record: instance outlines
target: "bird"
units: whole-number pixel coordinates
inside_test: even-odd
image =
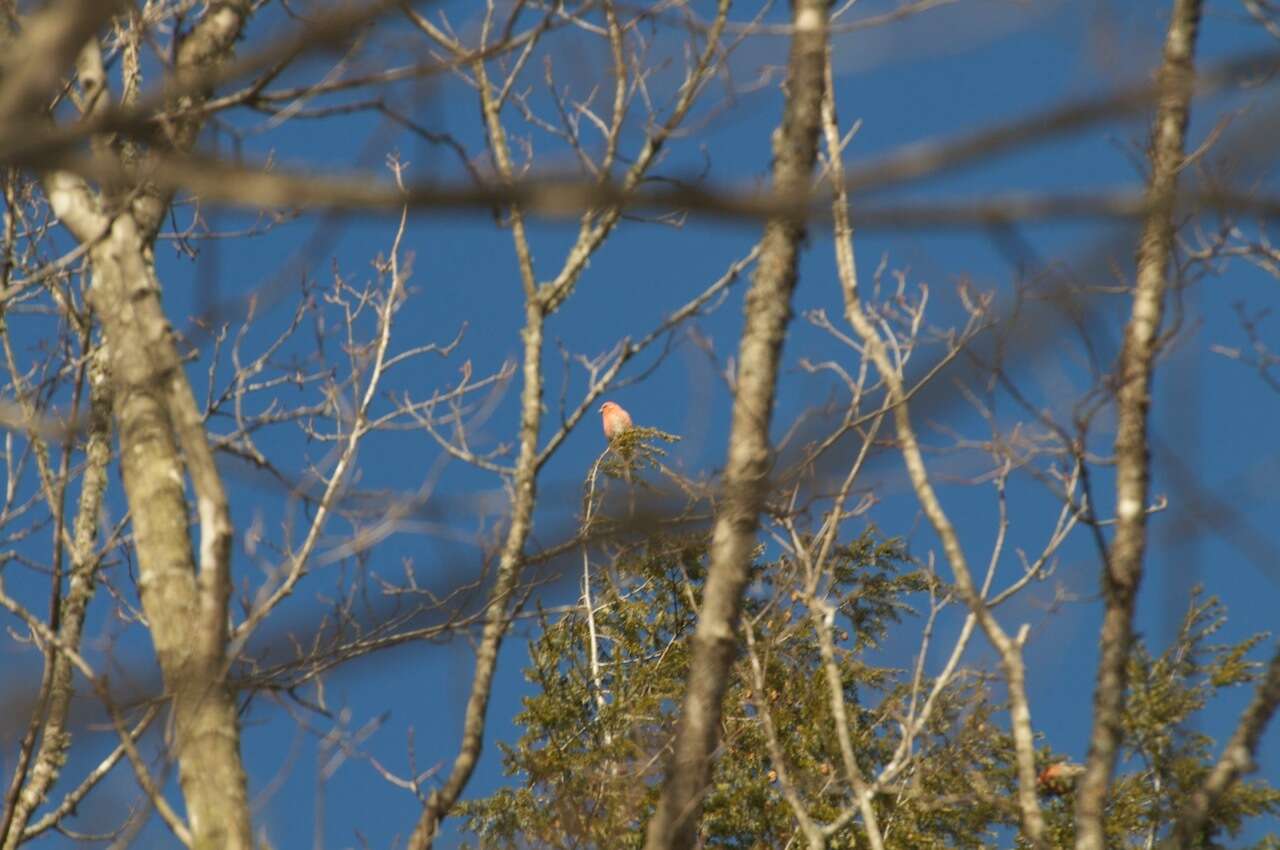
[[[619,435],[632,427],[632,419],[628,412],[618,404],[610,401],[601,405],[600,410],[604,435],[611,442]]]
[[[1060,796],[1068,793],[1073,790],[1078,779],[1086,770],[1083,765],[1063,761],[1048,765],[1040,773],[1037,779],[1038,790],[1045,796]]]

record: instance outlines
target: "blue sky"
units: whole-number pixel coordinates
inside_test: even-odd
[[[862,123],[847,155],[855,164],[908,142],[958,134],[1147,77],[1158,60],[1167,2],[961,0],[899,23],[837,37],[834,54],[840,119]],[[1158,652],[1176,629],[1194,583],[1223,598],[1231,613],[1220,639],[1231,642],[1273,626],[1280,591],[1280,565],[1246,558],[1231,535],[1182,535],[1189,523],[1161,455],[1171,453],[1272,548],[1280,544],[1273,488],[1280,398],[1247,367],[1211,350],[1247,345],[1232,305],[1276,306],[1277,280],[1238,262],[1188,291],[1188,326],[1159,368],[1152,428],[1158,439],[1154,491],[1170,495],[1171,509],[1156,515],[1136,627]],[[455,378],[465,359],[480,376],[519,356],[520,290],[510,237],[482,214],[414,214],[409,219],[402,252],[413,257],[411,296],[398,315],[394,349],[451,339],[467,325],[458,353],[395,373],[388,387],[420,398]],[[555,344],[586,354],[600,353],[622,336],[640,337],[751,248],[759,226],[691,218],[681,229],[627,221],[594,259],[568,303],[548,324],[547,399],[552,423],[565,374]],[[312,847],[385,846],[412,828],[419,806],[360,761],[346,760],[328,778],[317,814],[317,743],[278,708],[259,699],[246,714],[243,748],[255,795],[282,777],[257,819],[276,847]],[[418,769],[453,758],[471,671],[471,651],[465,639],[444,645],[415,644],[354,664],[326,681],[326,702],[355,729],[391,709],[363,745],[389,769],[406,774],[406,742],[412,729]],[[1133,239],[1125,224],[1076,222],[1027,226],[1017,233],[1031,251],[1013,259],[985,232],[865,233],[856,238],[860,270],[867,277],[880,261],[931,288],[937,325],[956,315],[955,285],[963,278],[1006,297],[1016,276],[1058,263],[1080,271],[1107,245],[1120,264],[1131,262]],[[1033,627],[1027,652],[1032,719],[1056,750],[1081,758],[1086,747],[1100,606],[1088,600],[1047,611],[1055,584],[1087,600],[1097,592],[1098,563],[1090,540],[1080,531],[1064,548],[1056,576],[1001,612],[1002,622]],[[326,235],[302,268],[289,263],[319,221],[313,215],[257,238],[207,245],[197,264],[162,245],[158,254],[167,308],[179,328],[210,296],[236,299],[281,276],[296,280],[303,268],[321,291],[337,273],[353,281],[372,277],[371,259],[389,249],[395,220],[357,215]],[[980,199],[1003,191],[1067,191],[1141,185],[1130,151],[1144,149],[1146,128],[1137,120],[1111,124],[878,196],[876,201]],[[638,422],[684,436],[672,462],[691,474],[712,472],[724,462],[730,396],[707,356],[684,338],[650,377],[613,395]],[[353,168],[378,174],[388,150],[399,150],[412,177],[463,178],[455,160],[365,115],[323,122],[290,122],[246,142],[245,154],[312,169]],[[743,97],[693,138],[675,145],[663,173],[688,173],[709,160],[711,180],[739,186],[765,179],[781,96],[773,85]],[[822,359],[840,351],[801,318],[810,309],[840,314],[829,231],[815,227],[802,262],[794,331],[786,347],[775,433],[827,394],[830,386],[798,369],[801,358]],[[360,455],[360,489],[413,493],[431,473],[438,451],[425,434],[406,432],[373,439]],[[532,546],[546,544],[577,501],[577,484],[603,445],[594,415],[581,422],[542,477],[544,498]],[[504,647],[485,751],[467,796],[491,792],[501,781],[497,740],[513,740],[530,626],[521,623]],[[378,548],[374,570],[401,576],[406,559],[425,584],[479,570],[475,546],[410,530]],[[1020,366],[1017,375],[1043,405],[1062,411],[1084,387],[1079,345],[1068,339]],[[413,105],[416,117],[480,150],[475,98],[455,79],[425,85]],[[885,532],[908,535],[912,552],[923,557],[934,543],[918,521],[895,458],[869,470],[881,502],[869,517]],[[1208,62],[1273,43],[1235,2],[1209,2],[1199,56]],[[491,526],[472,507],[495,499],[496,479],[453,463],[433,494],[461,508],[440,520],[466,535]],[[279,529],[291,509],[280,492],[228,461],[237,528]],[[943,496],[973,561],[986,562],[996,501],[990,488],[944,487]],[[1045,489],[1022,477],[1013,484],[1013,545],[1037,551],[1055,511]],[[1238,127],[1268,103],[1264,88],[1193,108],[1193,148],[1229,113]],[[719,309],[697,323],[722,365],[737,350],[743,283]],[[575,229],[564,222],[536,222],[531,230],[541,280],[557,270]],[[284,428],[263,435],[261,447],[299,473],[326,451]],[[734,56],[732,69],[739,82],[785,60],[785,39],[751,41]],[[302,619],[324,609],[315,598],[343,580],[340,565],[322,567],[279,614]],[[515,384],[475,437],[481,446],[514,439],[518,390]],[[1202,718],[1204,731],[1223,739],[1249,695],[1241,690],[1217,702]],[[1101,303],[1095,338],[1113,353],[1128,300],[1112,296]],[[267,309],[248,342],[250,350],[290,321],[294,295]],[[942,406],[947,424],[979,438],[984,425],[970,410]],[[1266,737],[1260,762],[1263,773],[1280,782],[1280,734]],[[589,55],[555,54],[566,80],[589,74]],[[973,474],[981,459],[938,457],[941,473]],[[237,548],[237,582],[261,580],[254,558]],[[148,648],[136,631],[120,648],[146,670]],[[283,350],[286,356],[313,357],[314,336],[309,329]],[[557,605],[575,598],[572,581],[551,585],[542,601]],[[90,634],[111,632],[103,600],[96,601]],[[859,0],[853,19],[891,8],[894,3]],[[254,217],[227,210],[211,220],[229,229]],[[128,797],[106,793],[83,809],[117,806]],[[570,403],[585,387],[579,370],[569,374]],[[466,3],[443,3],[459,24],[469,17]],[[980,639],[970,654],[972,663],[992,663]],[[201,393],[209,352],[191,375]],[[113,516],[121,515],[119,479],[112,479]],[[927,443],[946,440],[917,418]],[[168,837],[153,824],[146,839],[162,846]],[[1277,319],[1260,326],[1275,339]],[[654,362],[647,354],[627,374]],[[1010,556],[1000,575],[1018,569]],[[531,134],[540,153],[551,145]]]

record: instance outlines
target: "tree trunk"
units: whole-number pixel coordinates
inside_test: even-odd
[[[797,281],[797,259],[806,228],[801,218],[785,217],[770,220],[765,227],[756,274],[746,300],[746,320],[740,348],[728,461],[710,549],[709,573],[695,631],[686,694],[662,796],[647,829],[646,850],[686,850],[694,845],[718,736],[724,692],[738,648],[736,633],[743,594],[749,578],[770,462],[769,431],[783,340],[791,315],[790,301]],[[774,136],[774,189],[782,198],[806,196],[816,156],[821,117],[828,12],[826,0],[796,0],[783,123]]]
[[[191,445],[194,401],[163,310],[150,254],[130,214],[116,217],[107,236],[93,250],[92,302],[102,324],[113,383],[122,473],[132,517],[142,603],[168,694],[172,701],[172,741],[195,849],[249,850],[251,832],[235,702],[225,680],[229,556],[231,533],[224,500],[208,491],[207,446]],[[198,574],[190,534],[180,441],[196,487],[201,525],[201,567]]]

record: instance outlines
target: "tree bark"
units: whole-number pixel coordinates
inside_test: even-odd
[[[1201,0],[1174,0],[1159,76],[1160,93],[1150,154],[1151,168],[1147,191],[1148,208],[1137,256],[1137,274],[1133,303],[1118,367],[1116,458],[1117,515],[1115,532],[1104,568],[1102,586],[1105,603],[1094,704],[1094,717],[1086,769],[1078,787],[1076,811],[1076,850],[1105,850],[1104,808],[1122,735],[1121,724],[1127,685],[1127,664],[1132,644],[1132,620],[1143,568],[1149,488],[1149,454],[1147,432],[1153,371],[1174,236],[1173,216],[1194,75],[1193,58],[1201,11]]]
[[[124,487],[130,505],[138,563],[141,600],[173,712],[172,739],[194,848],[248,850],[252,846],[245,778],[240,758],[236,704],[225,678],[231,527],[226,504],[183,367],[160,303],[160,293],[146,245],[131,215],[123,214],[113,221],[108,235],[92,251],[92,304],[101,322],[109,356]],[[179,443],[196,490],[201,531],[199,570],[192,547]]]
[[[783,339],[791,316],[791,299],[797,280],[797,259],[805,231],[803,219],[786,217],[766,222],[756,274],[746,300],[746,319],[740,347],[728,458],[721,497],[712,537],[709,571],[695,633],[685,698],[660,802],[647,828],[646,850],[686,850],[694,845],[704,796],[710,779],[713,752],[717,744],[723,695],[738,648],[736,635],[743,592],[749,580],[770,460],[769,430]],[[783,197],[805,197],[816,157],[821,115],[828,12],[826,0],[796,0],[783,122],[774,136],[774,189]]]
[[[111,197],[100,196],[83,179],[61,172],[45,176],[46,193],[57,217],[88,250],[92,274],[90,301],[102,329],[119,442],[121,471],[132,520],[142,605],[172,709],[171,746],[177,761],[193,846],[199,850],[250,850],[252,842],[245,776],[241,760],[236,700],[226,681],[232,528],[227,499],[206,437],[202,420],[160,301],[152,247],[171,195],[148,186],[103,188]],[[205,96],[197,86],[200,76],[227,59],[251,9],[247,0],[228,0],[210,5],[178,48],[175,75],[198,91],[172,106],[193,107]],[[193,146],[203,119],[197,114],[179,118],[169,126],[168,147],[181,151]],[[201,534],[199,553],[193,551],[184,473],[191,476]]]

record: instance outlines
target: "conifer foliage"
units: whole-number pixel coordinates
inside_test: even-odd
[[[707,540],[701,535],[657,536],[619,554],[608,566],[595,569],[591,586],[600,672],[593,676],[588,623],[581,606],[562,616],[541,616],[525,674],[533,689],[516,721],[523,734],[502,748],[509,785],[464,806],[471,848],[639,848],[658,795],[664,751],[671,741],[688,665],[687,647],[705,575]],[[813,820],[826,827],[826,848],[867,847],[839,752],[815,628],[807,610],[796,564],[760,555],[744,617],[766,685],[757,692],[748,656],[739,657],[726,699],[722,743],[700,830],[701,845],[710,848],[777,848],[806,845],[779,778],[783,771]],[[1155,847],[1212,764],[1215,748],[1209,736],[1195,731],[1195,717],[1221,690],[1255,681],[1259,666],[1247,658],[1264,636],[1230,646],[1210,643],[1226,614],[1217,600],[1196,597],[1174,643],[1156,656],[1140,644],[1134,654],[1125,723],[1126,752],[1107,822],[1110,847]],[[873,806],[887,848],[1026,846],[1018,832],[1013,745],[998,715],[1003,711],[998,677],[962,665],[942,688],[928,721],[914,740],[908,765],[878,787]],[[911,561],[901,544],[868,530],[836,552],[828,596],[838,610],[833,634],[857,760],[866,776],[883,779],[902,743],[901,719],[914,695],[918,705],[933,683],[927,676],[913,685],[913,669],[888,663],[892,643],[918,631],[934,578]],[[1236,784],[1204,833],[1202,848],[1219,847],[1252,817],[1280,813],[1280,793],[1262,778]],[[1050,847],[1071,847],[1073,792],[1070,782],[1043,792]],[[771,757],[760,706],[767,707],[782,750],[782,772]],[[1063,760],[1045,740],[1038,740],[1045,770]],[[1254,847],[1276,847],[1271,838]]]

